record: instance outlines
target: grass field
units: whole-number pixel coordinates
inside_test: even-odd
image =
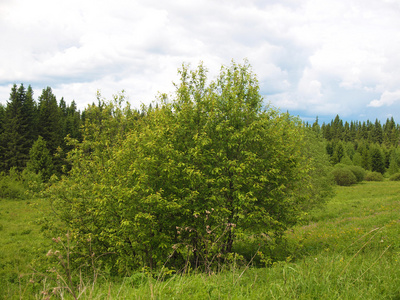
[[[309,216],[309,223],[289,231],[287,236],[288,242],[292,247],[285,251],[286,260],[273,263],[269,268],[257,267],[231,266],[217,274],[174,275],[162,280],[152,278],[140,272],[128,278],[112,279],[100,279],[93,285],[83,282],[80,299],[293,299],[400,299],[400,183],[391,181],[365,182],[349,187],[337,187],[335,196],[324,209],[313,211]],[[14,201],[2,199],[0,203],[0,294],[6,299],[41,299],[51,296],[39,293],[46,287],[50,288],[50,283],[29,283],[29,276],[18,276],[32,272],[29,265],[32,260],[45,255],[50,244],[41,235],[35,221],[37,214],[36,207],[41,207],[42,203],[33,204],[26,201]],[[72,299],[64,289],[63,298]]]

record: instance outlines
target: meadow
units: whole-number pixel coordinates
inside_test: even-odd
[[[364,182],[348,187],[335,186],[336,194],[323,209],[316,209],[310,213],[304,223],[289,230],[283,248],[273,250],[281,255],[281,259],[277,261],[267,260],[260,252],[257,256],[257,249],[249,249],[256,254],[251,264],[236,262],[222,268],[221,272],[210,274],[167,274],[161,273],[157,276],[151,276],[144,271],[125,278],[109,278],[99,271],[91,277],[82,277],[80,286],[75,289],[75,297],[82,299],[185,299],[189,298],[194,299],[400,299],[400,185],[397,181],[386,181],[379,182]],[[73,299],[67,288],[68,284],[51,282],[44,274],[40,274],[32,269],[41,263],[50,249],[52,241],[42,235],[40,226],[36,221],[38,217],[42,217],[47,208],[45,200],[14,200],[0,199],[0,294],[3,299]],[[67,275],[59,273],[60,279],[67,279]],[[74,276],[80,276],[77,271]]]

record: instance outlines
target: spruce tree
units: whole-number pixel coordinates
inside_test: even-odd
[[[317,116],[315,121],[312,126],[313,131],[318,135],[316,136],[319,136],[321,132],[321,130],[320,126],[318,122],[319,120],[318,121],[318,116]]]
[[[1,141],[0,145],[1,159],[0,169],[6,171],[14,167],[20,172],[26,165],[26,163],[29,159],[29,151],[35,139],[36,132],[35,113],[36,115],[35,104],[33,98],[33,93],[31,87],[29,87],[27,92],[22,83],[18,89],[16,84],[14,84],[11,90],[9,101],[5,110],[3,121],[3,132],[1,135]]]
[[[329,156],[332,157],[334,152],[335,146],[333,142],[327,142],[326,145],[326,151]]]
[[[75,101],[72,101],[70,105],[67,107],[66,112],[66,118],[65,131],[66,135],[70,135],[72,138],[81,139],[81,133],[80,129],[81,125],[81,116],[80,111],[77,110],[77,107]]]
[[[3,131],[3,125],[5,112],[5,108],[0,102],[0,137]]]
[[[331,125],[332,138],[338,140],[342,140],[343,138],[344,129],[343,122],[340,118],[337,114]]]
[[[382,127],[378,119],[376,119],[376,120],[371,133],[372,135],[372,142],[380,144],[382,144],[383,140],[383,132]]]
[[[357,151],[354,155],[352,160],[353,164],[353,165],[360,166],[361,168],[362,164],[362,158],[360,153],[358,152]]]
[[[345,153],[344,148],[342,142],[339,141],[336,145],[334,150],[332,158],[331,158],[333,166],[334,165],[340,163],[342,159],[345,155]]]
[[[400,157],[398,152],[397,149],[393,149],[391,152],[389,166],[388,171],[389,175],[392,175],[399,172],[399,165]]]
[[[375,172],[378,172],[382,174],[385,172],[385,167],[384,158],[381,151],[378,147],[372,147],[370,151],[371,166],[371,170]]]
[[[369,151],[367,147],[364,147],[361,153],[361,167],[362,167],[366,170],[370,170],[371,168],[370,158]]]
[[[351,121],[350,126],[350,140],[354,142],[356,140],[357,134],[357,126],[355,122]]]
[[[362,139],[367,140],[368,138],[368,131],[367,126],[365,122],[363,122],[360,129],[360,139]]]
[[[40,135],[37,140],[33,145],[30,151],[30,160],[28,163],[28,168],[34,172],[40,175],[43,181],[47,181],[53,173],[53,166],[52,157],[46,145],[46,142]]]
[[[53,93],[51,88],[47,87],[45,90],[44,88],[41,95],[39,98],[38,112],[39,116],[38,121],[38,134],[43,137],[51,154],[54,155],[58,147],[61,146],[62,140],[61,116],[56,97]]]
[[[343,136],[343,140],[346,142],[351,141],[350,127],[349,123],[346,120],[344,127]]]
[[[331,141],[332,139],[332,135],[331,126],[332,125],[323,123],[322,128],[323,136],[327,141]]]

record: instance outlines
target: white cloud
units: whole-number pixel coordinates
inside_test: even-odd
[[[225,0],[217,1],[205,0],[193,1],[175,0],[93,1],[12,0],[0,3],[0,35],[3,41],[0,53],[2,64],[0,71],[0,102],[4,103],[8,99],[10,84],[15,83],[33,84],[36,97],[45,86],[51,86],[58,98],[64,97],[67,101],[76,100],[80,109],[95,100],[96,90],[100,89],[107,98],[124,88],[133,103],[149,103],[159,91],[172,91],[171,82],[177,78],[176,71],[184,61],[196,65],[201,59],[209,69],[211,77],[216,74],[222,64],[229,64],[232,58],[239,62],[244,58],[248,58],[259,78],[262,92],[277,106],[284,110],[298,110],[306,114],[360,114],[366,108],[397,106],[398,87],[400,80],[400,35],[399,2],[391,0],[380,1],[366,0],[339,0],[231,1]]]
[[[372,100],[368,105],[368,106],[373,107],[390,106],[394,104],[396,102],[400,102],[400,90],[395,90],[397,91],[391,92],[387,91],[383,92],[380,98]]]

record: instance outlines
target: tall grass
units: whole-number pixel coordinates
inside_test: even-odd
[[[157,276],[152,276],[145,271],[123,278],[98,277],[94,285],[89,281],[83,281],[77,294],[80,299],[268,299],[400,299],[400,184],[394,180],[381,182],[365,182],[348,187],[337,187],[337,194],[324,209],[315,210],[308,215],[309,222],[287,232],[287,244],[292,246],[282,250],[283,260],[272,263],[267,267],[249,267],[233,263],[216,274],[198,274],[194,273],[182,275],[161,273]],[[24,201],[1,200],[0,239],[0,278],[5,298],[30,299],[50,297],[55,298],[74,299],[65,290],[45,295],[40,293],[51,287],[50,282],[29,283],[29,277],[17,275],[28,271],[29,259],[47,253],[46,248],[38,245],[43,242],[38,229],[33,222],[35,215],[32,205]]]

